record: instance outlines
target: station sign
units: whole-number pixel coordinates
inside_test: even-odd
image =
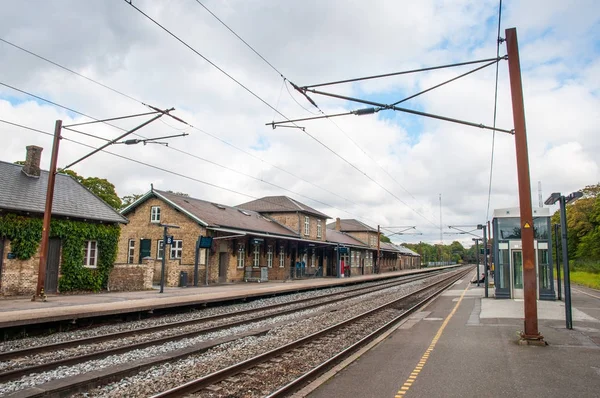
[[[198,242],[198,248],[210,248],[212,247],[213,237],[205,236],[200,236]]]
[[[341,254],[348,254],[349,250],[347,247],[339,247],[338,249],[338,253]]]
[[[167,241],[167,245],[172,245],[174,240],[174,237],[171,235],[167,236],[166,235]]]

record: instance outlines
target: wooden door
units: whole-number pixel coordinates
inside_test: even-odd
[[[45,293],[57,293],[58,289],[58,278],[60,262],[61,239],[49,239],[48,252],[46,266],[45,284],[44,287]]]
[[[146,257],[151,257],[151,240],[149,239],[141,239],[140,242],[139,260],[139,264],[142,264],[142,259]]]
[[[222,252],[220,253],[219,254],[219,283],[226,283],[227,281],[228,259],[228,253]]]

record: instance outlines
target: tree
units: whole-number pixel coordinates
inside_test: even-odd
[[[122,202],[121,208],[123,209],[124,208],[128,206],[140,198],[144,194],[130,194],[132,195],[127,195],[121,198]]]
[[[89,177],[87,178],[80,176],[75,172],[71,170],[66,170],[61,172],[68,175],[69,175],[75,179],[89,190],[100,198],[105,202],[116,210],[120,209],[122,204],[121,200],[117,194],[114,185],[108,181],[108,180],[96,177]]]
[[[380,234],[380,241],[382,242],[391,243],[391,239],[386,236],[382,234]]]
[[[26,163],[25,161],[15,161],[14,164],[19,165],[20,165],[24,166]]]

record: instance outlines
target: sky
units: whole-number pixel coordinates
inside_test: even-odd
[[[90,1],[35,1],[6,3],[0,16],[0,121],[0,161],[24,161],[26,145],[43,146],[42,167],[48,170],[53,137],[5,123],[12,122],[52,134],[56,119],[68,124],[149,112],[145,104],[168,109],[187,124],[165,116],[127,138],[149,138],[188,134],[163,140],[169,147],[160,144],[112,145],[106,150],[124,158],[101,152],[72,167],[78,174],[109,179],[121,197],[156,189],[177,191],[212,202],[235,205],[268,195],[287,195],[332,217],[355,218],[390,234],[414,226],[410,235],[392,235],[394,243],[441,242],[459,241],[470,246],[472,235],[459,234],[450,226],[473,226],[493,219],[493,210],[519,205],[514,135],[388,110],[361,116],[353,115],[299,122],[296,127],[273,127],[266,123],[353,111],[369,106],[309,92],[318,109],[290,85],[302,86],[496,57],[499,1],[436,0],[410,1],[273,0],[177,1],[132,0],[134,5],[179,38],[183,44],[123,0]],[[533,206],[538,205],[538,181],[545,199],[552,192],[568,193],[600,181],[600,3],[592,0],[562,1],[523,0],[502,2],[501,38],[507,28],[517,27],[525,109]],[[493,65],[400,104],[402,108],[493,126],[496,69]],[[320,87],[320,91],[385,104],[393,103],[483,65],[477,64]],[[98,148],[103,140],[63,129],[58,164],[62,168],[92,150],[68,139]],[[514,129],[507,60],[498,63],[497,128]],[[110,140],[150,118],[145,116],[112,122],[115,127],[100,123],[76,127],[82,132]],[[505,43],[500,44],[500,56],[507,54]]]

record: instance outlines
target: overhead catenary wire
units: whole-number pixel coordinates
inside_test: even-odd
[[[285,208],[281,203],[271,202],[267,199],[259,197],[225,187],[179,173],[145,162],[141,161],[103,149],[98,152],[107,153],[114,156],[145,166],[174,175],[181,177],[216,188],[257,200],[260,199],[266,202]],[[48,132],[21,124],[2,119],[0,119],[0,122],[17,127],[54,137],[53,133]],[[304,195],[298,193],[298,195],[345,213],[355,217],[371,221],[377,223],[375,220],[365,217],[358,216],[352,213]],[[60,138],[89,148],[98,149],[94,146],[77,141],[63,136]],[[251,176],[247,176],[289,192],[296,193],[287,189],[271,183],[266,182]],[[297,207],[287,207],[288,210],[298,211]],[[94,136],[94,138],[100,139],[106,141],[111,141],[102,137]],[[225,167],[214,162],[210,162],[221,167]],[[80,131],[70,130],[78,133]],[[205,160],[199,157],[197,159]],[[86,133],[87,136],[91,135]]]
[[[494,158],[495,140],[495,131],[494,129],[492,136],[489,179],[488,198],[487,203],[486,216],[485,220],[489,220],[489,212],[490,208],[492,187],[493,171]],[[493,115],[493,127],[495,128],[496,124],[497,112],[498,88],[499,72],[499,66],[497,63],[495,74],[494,106]],[[498,17],[497,44],[496,42],[497,56],[498,56],[500,52],[501,37],[500,36],[501,22],[502,0],[499,0]]]
[[[250,94],[271,109],[275,111],[286,120],[290,120],[288,117],[274,107],[261,97],[206,57],[157,21],[144,12],[132,3],[125,0],[125,2],[160,28],[204,60],[214,67],[241,87]],[[304,133],[317,142],[327,150],[359,172],[385,191],[401,203],[433,225],[436,225],[431,221],[423,216],[392,192],[355,165],[313,135],[307,132],[305,128],[300,128]]]
[[[456,67],[474,64],[479,63],[483,63],[490,62],[498,58],[490,58],[463,62],[422,68],[409,70],[376,75],[348,79],[330,82],[308,85],[300,87],[305,90],[309,88],[321,87],[326,86],[342,84],[360,81],[375,79],[422,72],[435,70]]]
[[[256,50],[245,40],[199,0],[195,1],[208,12],[228,30],[240,40],[252,51],[274,70],[282,78],[288,92],[293,101],[308,113],[315,114],[307,109],[297,101],[287,86],[288,78],[278,69]],[[368,158],[372,161],[387,175],[408,194],[416,201],[417,200],[408,189],[398,182],[386,169],[381,166],[379,162],[367,153],[362,146],[358,145],[359,144],[348,135],[346,131],[342,129],[339,125],[332,120],[329,121],[348,139]],[[324,118],[329,118],[321,108],[294,84],[290,82],[291,84],[308,99]],[[416,213],[424,217],[426,217],[417,210],[413,209],[407,204],[403,202],[403,203]],[[275,124],[273,124],[273,128],[275,128]],[[288,121],[294,123],[293,121]]]

